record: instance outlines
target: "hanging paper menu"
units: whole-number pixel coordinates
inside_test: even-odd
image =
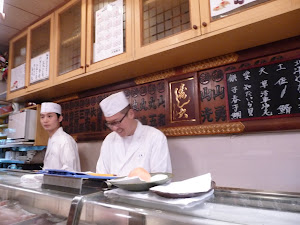
[[[111,3],[102,8],[96,12],[95,19],[95,34],[94,53],[93,58],[95,62],[114,56],[120,54],[124,52],[123,43],[123,0],[118,0]]]
[[[31,59],[31,65],[30,80],[30,84],[43,80],[48,79],[49,77],[49,57],[50,53],[48,52],[45,53],[40,55],[36,57]]]
[[[25,86],[25,67],[26,63],[25,63],[21,65],[12,69],[11,72],[11,78],[10,91],[13,91],[22,88],[26,87]]]

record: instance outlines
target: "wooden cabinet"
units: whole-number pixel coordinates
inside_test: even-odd
[[[29,93],[29,92],[36,91],[51,85],[53,73],[54,45],[53,33],[54,25],[54,15],[51,14],[28,28],[25,32],[10,41],[10,57],[9,72],[7,90],[7,99],[10,100]]]
[[[220,11],[232,7],[235,1],[185,0],[155,0],[151,1],[145,0],[135,0],[135,59],[153,55],[162,52],[171,52],[169,56],[173,59],[171,50],[185,45],[189,45],[185,53],[181,50],[183,54],[192,54],[194,58],[195,52],[203,57],[195,57],[194,61],[206,57],[213,57],[222,52],[213,48],[223,48],[223,54],[247,48],[288,37],[294,36],[297,32],[291,30],[296,29],[296,23],[290,23],[291,14],[289,17],[288,13],[293,13],[299,17],[299,1],[295,0],[259,0],[255,1],[250,4],[240,5],[240,7],[226,13],[216,18],[212,18],[211,2],[219,3],[219,6],[226,3]],[[285,30],[291,31],[287,34]],[[178,54],[177,50],[173,51]],[[284,33],[280,34],[281,30]],[[273,22],[269,19],[275,20]]]
[[[28,57],[27,54],[28,54],[27,49],[28,31],[25,31],[11,40],[10,42],[9,57],[9,74],[7,82],[7,97],[8,99],[12,99],[16,97],[25,93],[26,85],[25,80],[26,82],[26,70],[28,66],[26,62]]]
[[[212,18],[209,0],[123,0],[123,12],[108,13],[105,17],[100,17],[119,1],[111,0],[70,0],[63,6],[47,17],[33,25],[24,32],[10,41],[10,58],[7,99],[30,100],[45,100],[106,85],[128,79],[164,70],[257,46],[295,36],[300,35],[296,21],[300,21],[300,0],[260,0],[254,1],[258,4],[236,10],[219,18]],[[110,41],[117,33],[107,32],[115,23],[113,18],[121,16],[123,24],[123,50],[103,58],[99,57],[99,53],[103,48],[112,50]],[[32,81],[30,76],[31,62],[37,55],[45,54],[48,48],[50,53],[49,72],[49,77],[45,79]],[[99,17],[106,22],[103,26],[96,21],[98,11],[103,14]],[[16,85],[13,73],[25,80]],[[101,48],[98,44],[101,40],[108,41]]]
[[[36,127],[36,134],[35,139],[34,146],[46,146],[48,142],[48,137],[49,139],[48,133],[45,131],[40,122],[40,118],[41,106],[40,104],[36,105],[29,108],[37,110]]]
[[[111,21],[107,22],[103,26],[99,25],[96,28],[96,15],[97,11],[104,9],[101,13],[105,14],[105,10],[110,11],[108,4],[115,4],[116,1],[112,0],[85,0],[77,1],[71,1],[55,12],[56,28],[56,62],[55,83],[59,83],[64,80],[77,78],[75,77],[79,75],[85,76],[84,73],[96,70],[102,70],[107,67],[119,63],[123,63],[132,60],[132,34],[133,30],[132,13],[132,5],[131,0],[124,0],[119,9],[122,10],[112,12],[106,15]],[[120,41],[115,37],[119,34],[120,36],[125,35],[122,39],[123,46],[123,50],[119,53],[103,59],[101,57],[97,57],[100,51],[96,42],[96,29],[100,29],[100,33],[106,28],[108,32],[103,32],[102,38],[107,42],[105,46],[107,54],[110,51],[117,51],[111,45],[119,45],[114,42]],[[110,32],[114,29],[108,29],[118,25],[117,17],[121,17],[121,24],[122,30],[114,30],[117,32]],[[115,38],[117,41],[113,42]],[[113,10],[117,8],[116,6]]]
[[[85,73],[85,50],[86,40],[85,36],[86,24],[86,0],[72,0],[62,7],[55,12],[55,22],[56,40],[55,51],[56,49],[54,80],[55,83],[59,83],[62,81],[78,75]]]
[[[251,4],[246,4],[241,7],[224,14],[215,19],[211,16],[210,0],[199,0],[200,4],[200,18],[202,23],[201,28],[202,33],[205,34],[212,32],[218,33],[225,32],[229,30],[233,30],[238,28],[244,26],[251,24],[255,24],[261,21],[274,17],[278,16],[285,13],[291,12],[295,9],[299,8],[300,4],[298,0],[271,0],[267,1],[261,0],[256,1]],[[278,32],[282,28],[280,23],[279,24],[275,24],[278,28]],[[254,26],[254,29],[248,31],[249,33],[258,31]],[[269,27],[263,27],[267,30],[270,29],[273,25],[269,23]],[[214,8],[212,5],[212,11]],[[224,6],[225,9],[228,6]],[[261,32],[263,30],[260,28]]]
[[[201,34],[199,8],[199,2],[192,0],[156,0],[152,1],[142,0],[135,0],[135,57],[139,58],[154,54],[171,49],[179,44],[184,44],[184,41],[195,37]]]
[[[107,68],[108,66],[125,63],[133,59],[132,51],[133,45],[133,5],[132,0],[114,1],[116,0],[88,0],[87,17],[87,52],[86,71],[88,72],[96,70],[98,71]],[[114,3],[114,7],[109,7],[108,4]],[[108,18],[103,22],[102,18]],[[104,58],[103,55],[107,55],[109,56]],[[96,35],[96,30],[98,31],[98,35]]]
[[[28,32],[28,47],[29,51],[28,58],[28,65],[26,73],[29,76],[26,76],[27,91],[31,91],[43,88],[52,84],[53,74],[54,69],[52,65],[53,65],[54,55],[54,14],[51,14],[40,21],[29,27]]]

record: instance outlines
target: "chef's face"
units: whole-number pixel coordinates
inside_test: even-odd
[[[60,126],[60,122],[61,122],[63,117],[60,115],[59,117],[57,113],[51,112],[49,113],[41,113],[40,116],[40,120],[41,124],[46,131],[51,132],[56,131]]]
[[[133,134],[133,129],[134,114],[132,109],[129,109],[125,114],[121,112],[118,113],[110,117],[105,117],[106,121],[106,124],[111,130],[116,132],[122,137],[128,136]]]

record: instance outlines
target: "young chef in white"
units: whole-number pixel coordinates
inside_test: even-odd
[[[106,125],[113,131],[105,139],[102,144],[101,149],[100,156],[97,163],[96,170],[97,173],[108,174],[115,174],[119,176],[127,176],[130,172],[136,168],[142,167],[150,173],[165,172],[170,173],[172,172],[171,163],[166,136],[159,130],[153,127],[142,125],[139,121],[135,119],[134,111],[130,106],[124,92],[120,92],[111,95],[100,102],[100,107],[104,114],[106,121]]]
[[[60,123],[63,119],[61,112],[61,107],[59,104],[50,102],[45,102],[41,104],[40,122],[44,129],[48,132],[49,136],[46,153],[44,160],[44,169],[55,169],[73,171],[81,171],[77,144],[73,138],[68,134],[64,132],[62,127],[60,127]]]

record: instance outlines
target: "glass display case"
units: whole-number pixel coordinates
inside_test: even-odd
[[[200,201],[196,201],[192,204],[178,204],[178,199],[172,199],[160,197],[160,200],[154,193],[146,192],[139,192],[117,191],[118,189],[104,190],[84,195],[77,195],[65,192],[43,189],[33,181],[29,182],[25,182],[21,175],[25,175],[14,171],[0,171],[0,198],[3,202],[4,200],[16,201],[31,213],[35,213],[41,216],[47,212],[61,222],[55,224],[112,224],[117,225],[122,224],[145,224],[149,225],[162,224],[166,225],[193,224],[206,224],[227,225],[232,224],[263,225],[294,225],[299,223],[300,219],[300,193],[274,193],[251,190],[220,188],[215,188],[214,193],[207,198]]]
[[[42,190],[38,182],[37,184],[32,180],[22,181],[21,176],[30,174],[28,172],[24,173],[18,172],[13,172],[17,170],[11,170],[11,172],[5,172],[1,170],[0,173],[0,201],[1,205],[0,208],[1,222],[5,220],[5,224],[36,224],[31,221],[33,219],[45,219],[44,224],[66,224],[66,222],[73,196],[67,193],[60,193],[49,190]],[[50,223],[49,219],[57,223]]]
[[[107,191],[103,193],[106,198],[98,194],[94,194],[92,198],[83,200],[83,209],[81,215],[81,221],[90,221],[97,224],[108,224],[110,220],[115,224],[132,224],[136,221],[140,224],[213,224],[219,225],[236,224],[250,225],[257,224],[268,224],[272,225],[295,224],[300,220],[300,195],[289,193],[269,193],[250,190],[219,189],[217,188],[212,196],[208,198],[192,204],[184,204],[178,203],[178,199],[159,198],[150,193],[140,192],[136,193],[122,192],[119,194],[114,193],[109,195]]]

